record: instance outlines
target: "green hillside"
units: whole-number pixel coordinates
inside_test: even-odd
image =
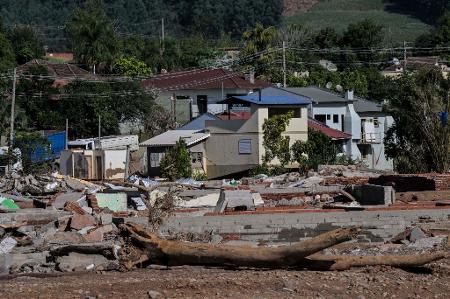
[[[320,29],[324,27],[331,27],[340,32],[344,30],[348,24],[360,21],[367,18],[372,19],[385,27],[387,42],[414,41],[416,37],[428,31],[431,27],[420,20],[411,16],[404,14],[395,13],[388,11],[386,1],[382,0],[323,0],[307,12],[300,12],[286,20],[287,23],[293,23],[307,25],[315,29]]]

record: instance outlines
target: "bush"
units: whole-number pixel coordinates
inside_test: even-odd
[[[192,171],[191,158],[190,153],[184,140],[180,139],[176,144],[176,145],[169,149],[166,153],[160,164],[162,176],[170,180],[175,180],[183,178],[192,178]]]

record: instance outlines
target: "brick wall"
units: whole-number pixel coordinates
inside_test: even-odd
[[[357,240],[368,242],[376,242],[388,240],[397,234],[425,219],[429,222],[450,221],[450,209],[435,209],[433,210],[407,210],[385,211],[339,212],[324,212],[261,214],[221,216],[185,217],[172,217],[161,227],[161,233],[165,235],[169,232],[183,232],[202,233],[207,230],[225,236],[239,236],[240,240],[256,242],[284,243],[296,242],[303,239],[313,237],[321,233],[341,227],[354,226],[361,226],[364,230]]]
[[[450,174],[438,174],[430,173],[428,174],[415,174],[393,175],[387,175],[381,176],[377,178],[370,178],[368,183],[379,185],[389,185],[394,187],[397,192],[420,191],[435,191],[450,190]]]

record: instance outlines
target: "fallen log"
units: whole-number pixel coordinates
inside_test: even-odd
[[[350,240],[359,232],[359,228],[343,228],[322,234],[316,237],[288,246],[273,248],[255,248],[243,246],[200,244],[168,240],[161,239],[141,226],[133,223],[128,223],[121,226],[122,230],[130,237],[133,242],[137,244],[137,249],[131,250],[132,254],[128,254],[127,250],[122,250],[122,261],[125,267],[129,269],[138,264],[145,262],[172,266],[185,265],[224,266],[275,268],[294,267],[303,261],[305,257],[337,244]],[[140,254],[135,254],[137,250]]]
[[[388,266],[400,268],[408,268],[419,267],[432,262],[449,257],[446,252],[431,252],[417,255],[393,255],[371,256],[343,256],[315,254],[307,258],[303,263],[306,267],[309,265],[314,268],[319,268],[323,269],[326,264],[329,269],[327,270],[336,270],[340,271],[347,270],[354,267],[377,266]]]
[[[50,254],[53,256],[60,256],[67,255],[72,252],[84,254],[99,254],[104,256],[108,258],[119,258],[118,253],[120,247],[114,244],[110,243],[87,243],[83,244],[75,244],[55,247],[50,250]]]

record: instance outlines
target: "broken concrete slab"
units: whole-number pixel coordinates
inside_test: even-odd
[[[82,183],[78,180],[73,178],[69,178],[69,177],[65,179],[65,182],[68,187],[75,191],[83,191],[88,187]]]
[[[383,186],[367,184],[368,185],[355,185],[351,186],[350,192],[356,199],[361,205],[390,205],[395,203],[395,189],[391,186]]]
[[[62,210],[67,202],[75,202],[81,199],[85,196],[83,193],[79,192],[70,192],[72,193],[67,193],[61,194],[57,196],[56,197],[53,203],[53,207],[57,208],[55,209],[60,209]]]
[[[94,270],[95,268],[100,266],[107,267],[110,262],[107,258],[102,255],[90,254],[82,254],[73,252],[66,256],[62,256],[58,257],[56,261],[57,263],[57,267],[60,271],[67,272],[80,271],[84,271],[88,269]],[[94,267],[90,266],[94,264]]]
[[[70,227],[73,229],[80,230],[86,227],[92,226],[96,226],[97,224],[97,222],[93,216],[89,215],[80,215],[76,214],[71,218]]]
[[[211,208],[215,207],[219,201],[220,193],[211,193],[194,199],[186,200],[179,200],[177,203],[177,207],[188,208],[211,207],[209,208]]]
[[[218,201],[214,211],[217,212],[223,212],[226,210],[255,210],[255,206],[253,200],[252,193],[248,190],[223,190],[220,195],[219,201]]]
[[[23,254],[21,253],[0,255],[0,274],[6,275],[10,273],[10,268],[19,268],[23,265],[29,263],[41,264],[45,264],[49,260],[50,256],[48,251],[44,251],[40,252]]]
[[[416,227],[412,229],[409,236],[409,241],[411,242],[415,242],[420,239],[426,238],[428,237],[423,230],[417,227]]]
[[[29,225],[41,225],[49,223],[58,220],[59,217],[67,215],[71,215],[71,213],[63,211],[52,210],[36,209],[22,209],[12,213],[0,213],[0,224],[5,224],[17,222],[25,222]]]
[[[5,237],[0,243],[0,255],[5,254],[7,254],[11,252],[17,244],[18,243],[14,238],[10,237]]]
[[[439,236],[435,237],[431,237],[419,239],[415,242],[408,245],[407,247],[411,249],[419,250],[423,250],[432,249],[436,247],[444,246],[447,241],[448,236]]]
[[[83,237],[78,233],[76,232],[57,232],[53,234],[48,236],[44,238],[47,243],[53,245],[63,245],[76,244],[83,243],[84,241]]]

